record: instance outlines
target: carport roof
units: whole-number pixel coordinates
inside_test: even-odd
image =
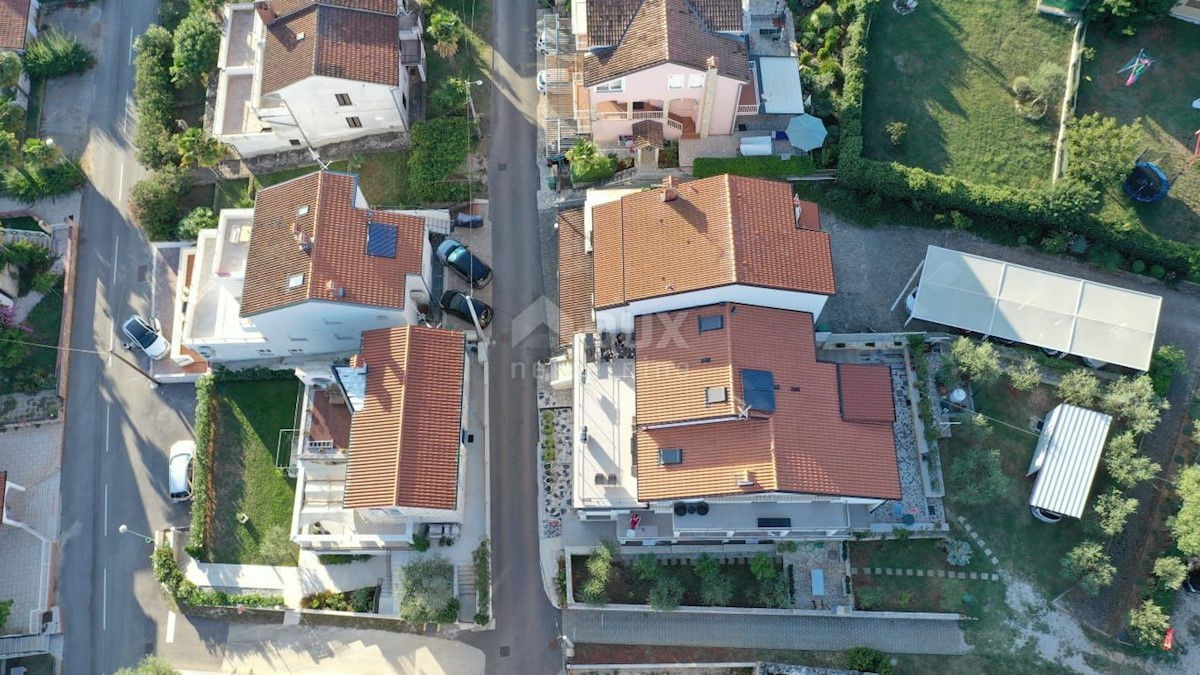
[[[1161,306],[1161,297],[930,245],[927,252],[912,317],[1144,371],[1149,367]]]

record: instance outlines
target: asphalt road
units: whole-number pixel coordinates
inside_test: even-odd
[[[74,353],[70,361],[62,484],[63,497],[62,538],[57,573],[57,592],[65,624],[63,673],[110,673],[120,667],[134,664],[155,645],[155,621],[166,620],[167,607],[149,571],[150,546],[137,536],[117,533],[121,523],[138,532],[187,523],[187,506],[173,504],[166,498],[167,448],[175,440],[190,437],[190,412],[194,407],[193,388],[179,385],[151,390],[149,378],[120,360],[106,356],[112,348],[144,369],[146,357],[124,352],[114,324],[134,313],[148,314],[150,249],[140,232],[128,222],[125,200],[131,186],[145,174],[133,158],[126,131],[134,128],[126,113],[132,81],[130,39],[156,19],[156,0],[123,0],[103,4],[102,38],[91,91],[79,94],[92,97],[88,148],[84,157],[92,182],[85,190],[78,220],[81,231],[71,346],[102,354]]]
[[[535,69],[535,4],[526,0],[500,0],[494,8],[494,65],[491,76],[491,152],[488,163],[490,214],[493,227],[494,306],[493,343],[490,353],[491,502],[495,630],[470,636],[466,641],[484,650],[488,674],[530,675],[560,672],[563,663],[558,643],[560,612],[547,600],[539,573],[535,381],[531,378],[536,361],[548,354],[549,338],[544,325],[529,333],[526,325],[517,325],[518,344],[513,344],[514,319],[542,296],[536,192],[538,188]]]

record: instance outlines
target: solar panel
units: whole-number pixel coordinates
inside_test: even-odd
[[[396,254],[397,232],[396,226],[389,224],[368,222],[367,254],[379,257],[390,257],[394,258]]]
[[[771,412],[776,410],[775,386],[772,372],[759,370],[742,369],[742,376],[743,396],[747,405],[753,410]]]

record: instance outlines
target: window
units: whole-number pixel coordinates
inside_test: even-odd
[[[698,323],[699,332],[701,333],[709,331],[722,329],[724,324],[724,315],[710,315],[708,316],[699,316]]]
[[[289,348],[288,350],[289,354],[294,355],[299,355],[305,353],[304,349],[298,348]]]
[[[667,85],[669,89],[682,89],[684,86],[684,82],[685,76],[681,74],[673,74],[668,76],[668,80]]]
[[[298,139],[290,139],[289,142],[292,146],[298,147],[301,146],[301,141]]]
[[[407,96],[404,94],[402,94],[402,107],[407,110],[408,104],[407,100]]]
[[[347,123],[350,128],[361,128],[362,124],[360,118],[356,117],[347,117],[346,120]]]
[[[334,338],[339,341],[350,341],[355,340],[355,336],[346,336],[334,334]]]
[[[725,403],[727,400],[727,389],[724,387],[706,387],[706,404],[712,404]]]
[[[289,289],[301,287],[304,283],[304,274],[297,274],[289,277],[288,282],[288,287]]]
[[[348,94],[336,94],[335,96],[338,106],[347,106],[352,105],[351,99]]]
[[[596,91],[599,93],[616,93],[624,91],[624,78],[619,79],[600,84],[596,86]]]
[[[665,465],[681,464],[683,460],[682,453],[682,449],[678,448],[665,448],[659,450],[660,464]]]
[[[701,88],[704,86],[705,76],[704,74],[690,74],[688,77],[688,88]]]
[[[273,351],[268,348],[261,348],[257,350],[258,355],[263,356],[273,356]]]

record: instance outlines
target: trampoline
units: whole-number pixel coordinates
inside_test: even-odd
[[[1170,189],[1170,181],[1160,167],[1150,162],[1138,161],[1133,169],[1123,184],[1124,192],[1133,200],[1144,203],[1151,203],[1159,201],[1166,197]]]

